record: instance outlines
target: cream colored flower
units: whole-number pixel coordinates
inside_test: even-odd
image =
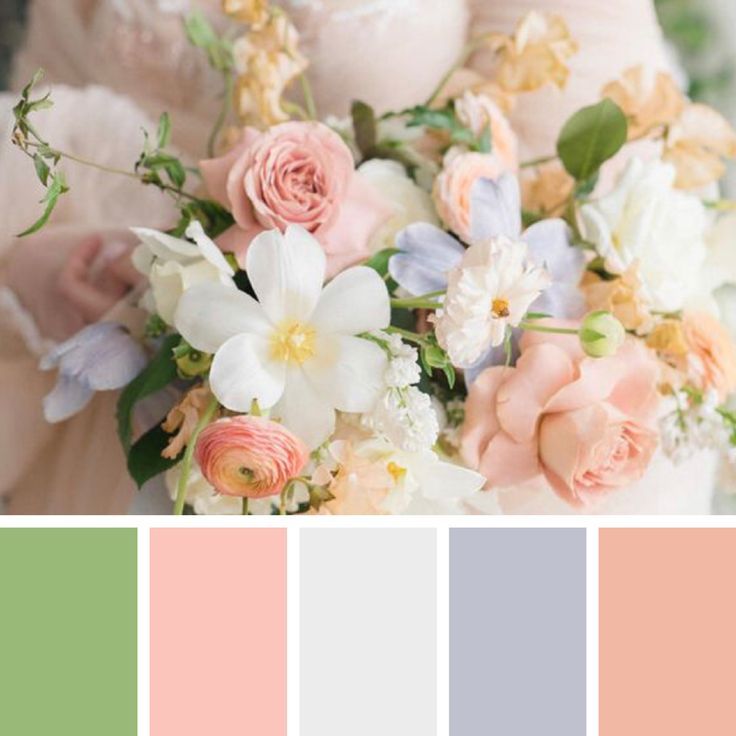
[[[163,458],[175,459],[187,445],[196,426],[205,410],[213,398],[208,386],[199,386],[190,390],[176,406],[171,409],[162,425],[162,429],[169,434],[176,433],[170,440],[167,446],[161,454]]]
[[[559,163],[555,162],[538,167],[531,175],[522,176],[521,181],[523,207],[530,212],[537,212],[550,217],[556,217],[561,215],[573,191],[574,181]]]
[[[565,86],[569,73],[566,62],[579,48],[577,43],[571,36],[565,20],[560,15],[545,15],[532,10],[522,18],[516,28],[513,36],[494,34],[491,38],[491,43],[500,58],[497,74],[497,81],[504,90],[515,93],[535,90],[550,82],[560,88]]]
[[[236,82],[235,101],[237,112],[244,122],[265,127],[288,120],[289,116],[283,109],[281,101],[286,87],[307,68],[308,62],[298,49],[299,33],[283,13],[272,13],[263,25],[255,28],[235,42],[233,50],[238,77]]]
[[[686,100],[673,78],[668,74],[662,71],[653,74],[640,65],[627,69],[619,79],[604,86],[601,95],[612,100],[620,107],[628,119],[629,124],[628,133],[630,138],[637,138],[658,125],[667,125],[677,119],[685,108]]]
[[[590,310],[603,310],[611,312],[624,326],[628,330],[633,330],[641,333],[647,331],[651,325],[652,318],[642,292],[642,286],[638,271],[638,263],[634,262],[618,277],[606,280],[594,273],[587,271],[580,286]]]
[[[702,104],[691,104],[683,112],[679,118],[669,129],[666,141],[664,160],[674,165],[677,171],[675,184],[678,188],[689,189],[700,188],[721,178],[725,173],[725,166],[721,158],[736,158],[736,132],[727,120],[712,108]]]
[[[223,12],[237,21],[250,24],[256,26],[262,25],[267,21],[269,13],[269,5],[268,0],[222,0]]]

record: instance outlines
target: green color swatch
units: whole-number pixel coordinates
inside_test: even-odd
[[[136,531],[131,529],[0,529],[0,734],[11,736],[135,736],[137,729],[137,597],[136,586],[137,564]]]

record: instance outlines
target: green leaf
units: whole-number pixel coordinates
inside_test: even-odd
[[[180,343],[180,335],[170,335],[164,340],[158,353],[148,365],[122,392],[118,400],[117,409],[118,435],[126,453],[130,451],[132,436],[132,418],[134,407],[141,399],[164,388],[177,377],[177,369],[173,357],[173,349]]]
[[[392,256],[398,253],[400,251],[395,248],[387,248],[375,253],[364,265],[376,271],[380,276],[385,277],[388,273],[389,262]]]
[[[38,178],[44,186],[47,186],[50,170],[43,158],[38,152],[33,157],[34,165]]]
[[[48,188],[45,196],[40,202],[46,204],[44,211],[40,218],[32,225],[27,229],[18,235],[18,237],[23,237],[34,233],[42,229],[47,222],[57,203],[59,196],[69,190],[65,183],[64,177],[62,172],[55,172],[52,178],[51,184]]]
[[[206,51],[210,65],[221,72],[233,67],[232,46],[224,39],[220,38],[200,11],[195,11],[185,18],[184,22],[187,35],[193,45]]]
[[[606,338],[605,335],[595,330],[585,328],[580,333],[580,337],[581,341],[588,343],[592,343]]]
[[[486,129],[481,137],[477,138],[471,129],[466,127],[458,120],[452,102],[442,109],[435,109],[420,105],[405,111],[409,118],[406,126],[410,127],[423,126],[434,129],[448,131],[452,144],[463,144],[474,150],[480,151],[484,149],[490,150],[491,144],[490,129]]]
[[[352,104],[351,109],[351,113],[356,143],[360,152],[364,159],[369,158],[377,143],[377,129],[375,115],[373,108],[363,102],[355,100]]]
[[[157,143],[159,149],[164,148],[168,145],[171,135],[171,121],[168,112],[161,113],[159,120],[157,134]]]
[[[171,436],[165,432],[158,423],[135,442],[129,451],[127,465],[129,473],[139,488],[150,479],[166,471],[180,461],[183,451],[175,460],[162,457],[161,452],[166,448]]]
[[[456,380],[456,374],[454,366],[449,363],[442,369],[445,375],[450,389],[454,388]]]
[[[616,154],[626,141],[628,128],[626,117],[620,108],[612,101],[607,98],[596,104],[582,109],[572,115],[564,125],[557,142],[557,152],[567,171],[578,181],[585,181],[593,176],[604,162]]]

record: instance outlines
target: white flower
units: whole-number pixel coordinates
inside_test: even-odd
[[[424,222],[439,226],[439,221],[430,194],[419,187],[407,174],[403,166],[396,161],[377,159],[372,159],[361,165],[358,170],[363,178],[367,179],[391,204],[394,211],[392,217],[377,230],[372,237],[370,247],[373,252],[395,247],[396,234],[414,222]]]
[[[442,308],[435,315],[437,340],[447,352],[453,364],[460,367],[468,367],[478,360],[490,347],[500,345],[504,340],[507,328],[519,325],[530,306],[551,281],[546,269],[535,266],[527,259],[527,243],[500,236],[472,245],[465,253],[459,265],[449,273],[447,291]]]
[[[424,393],[414,386],[406,386],[401,388],[390,388],[377,403],[373,411],[365,417],[365,424],[384,435],[397,447],[408,452],[415,452],[431,448],[436,442],[439,432],[439,422],[430,396]]]
[[[186,234],[194,243],[149,228],[131,228],[141,241],[131,256],[135,267],[149,279],[154,308],[159,316],[168,324],[172,324],[175,311],[182,293],[196,284],[208,282],[217,282],[232,290],[236,288],[232,278],[234,271],[219,248],[205,233],[200,223],[193,220],[186,230]]]
[[[335,478],[329,488],[336,498],[327,505],[333,513],[432,514],[457,513],[460,509],[460,502],[478,492],[486,482],[482,475],[464,467],[443,461],[431,450],[408,452],[397,449],[386,438],[370,438],[355,442],[341,441],[332,443],[329,449],[336,462]]]
[[[284,235],[276,230],[262,233],[251,242],[246,257],[246,269],[258,301],[243,292],[233,291],[219,283],[199,284],[183,294],[174,321],[181,335],[196,349],[215,354],[210,373],[210,386],[215,396],[228,410],[248,412],[254,399],[312,447],[320,445],[334,430],[335,410],[361,413],[370,411],[381,393],[387,356],[379,346],[356,335],[387,327],[390,319],[389,297],[384,282],[372,268],[354,267],[339,274],[323,289],[326,256],[318,242],[302,227],[289,226]]]
[[[705,209],[699,199],[674,188],[675,172],[673,167],[658,161],[644,163],[636,158],[631,160],[612,193],[580,208],[585,238],[594,244],[598,252],[605,260],[606,268],[613,273],[623,273],[634,261],[638,261],[646,297],[654,309],[665,311],[679,310],[697,289],[702,265],[706,257],[704,238],[708,220]]]

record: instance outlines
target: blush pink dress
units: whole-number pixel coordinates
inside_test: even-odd
[[[64,198],[49,227],[28,243],[12,237],[36,217],[41,193],[27,160],[8,144],[4,134],[0,146],[0,490],[10,513],[125,513],[135,495],[114,430],[115,394],[99,394],[80,415],[57,426],[44,423],[40,401],[55,379],[37,370],[38,357],[51,343],[80,328],[80,316],[58,308],[52,277],[67,251],[86,233],[133,225],[165,226],[174,215],[166,199],[131,182],[71,164],[65,167],[73,190]],[[172,113],[175,145],[193,161],[201,154],[216,106],[219,83],[198,52],[192,50],[182,34],[182,15],[197,4],[221,26],[218,0],[33,0],[27,41],[16,62],[16,88],[29,78],[35,68],[43,65],[54,88],[55,109],[44,115],[42,128],[59,147],[113,166],[129,167],[141,148],[141,127],[153,128],[152,119],[164,109]],[[320,114],[344,115],[355,95],[381,110],[401,108],[425,99],[471,35],[490,30],[511,31],[521,11],[519,4],[505,0],[283,0],[300,31]],[[596,99],[601,86],[631,64],[644,63],[658,69],[667,65],[651,0],[527,0],[523,7],[563,14],[582,49],[572,63],[571,83],[564,92],[550,89],[523,99],[513,116],[524,157],[551,153],[560,123],[574,110]],[[661,477],[652,474],[621,512],[708,511],[709,493],[659,493]],[[536,513],[565,511],[545,489],[528,488],[503,496],[504,510]],[[38,268],[14,269],[19,248],[33,248]],[[0,127],[9,132],[12,95],[0,96]],[[473,61],[481,71],[487,62],[481,56]],[[658,458],[665,470],[673,466]],[[600,511],[617,511],[615,504]]]

